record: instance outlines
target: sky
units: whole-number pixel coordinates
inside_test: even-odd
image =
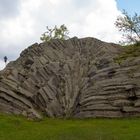
[[[114,24],[115,20],[116,20],[117,16],[121,14],[122,9],[126,9],[131,15],[135,12],[140,13],[138,6],[140,5],[140,0],[0,0],[0,70],[4,68],[5,66],[3,59],[4,56],[7,56],[10,61],[16,60],[19,56],[22,50],[23,50],[32,44],[36,42],[40,43],[40,38],[41,34],[45,32],[47,25],[52,29],[55,25],[59,26],[65,24],[70,32],[69,36],[71,37],[76,36],[80,38],[85,37],[94,37],[100,39],[104,41],[117,43],[121,40],[121,35],[118,31]]]
[[[122,11],[122,9],[125,9],[130,15],[134,15],[135,12],[140,14],[140,0],[115,0],[117,1],[117,5],[118,9]]]

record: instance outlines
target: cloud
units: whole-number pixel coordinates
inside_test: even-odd
[[[68,28],[70,32],[70,36],[74,36],[83,37],[90,36],[98,38],[102,40],[112,42],[116,42],[120,39],[120,35],[114,25],[116,18],[121,12],[117,9],[117,4],[115,0],[88,0],[84,1],[78,0],[35,0],[37,1],[31,0],[15,0],[11,2],[10,0],[2,0],[1,6],[4,10],[3,11],[8,18],[0,19],[0,45],[1,43],[0,50],[0,59],[3,59],[3,56],[8,55],[9,60],[13,60],[17,58],[22,50],[34,43],[39,41],[40,35],[46,30],[45,26],[53,27],[57,25],[65,24]],[[5,11],[9,8],[11,12]],[[16,13],[19,15],[14,16]],[[0,10],[0,16],[2,13]],[[12,5],[9,7],[10,3]],[[1,63],[0,61],[0,65],[2,65]]]
[[[5,66],[5,65],[4,61],[0,60],[0,70],[2,70]]]
[[[16,16],[19,12],[20,4],[20,0],[11,0],[13,1],[9,0],[0,0],[0,18],[6,18]]]

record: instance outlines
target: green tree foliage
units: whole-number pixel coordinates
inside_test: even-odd
[[[47,40],[47,42],[53,39],[59,39],[64,40],[69,38],[68,35],[69,33],[67,28],[64,24],[59,27],[56,26],[52,29],[50,29],[47,25],[46,29],[47,27],[47,31],[43,33],[41,37],[40,36],[41,41],[46,42]]]
[[[139,16],[136,12],[134,15],[134,16],[127,15],[129,14],[124,10],[123,13],[123,15],[118,17],[115,23],[116,26],[119,30],[120,31],[122,32],[125,39],[125,42],[130,43],[139,43],[140,41],[140,14]]]

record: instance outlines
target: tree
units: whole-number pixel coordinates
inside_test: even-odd
[[[68,38],[69,38],[68,35],[69,33],[67,28],[64,24],[59,27],[59,29],[56,25],[53,29],[50,29],[48,26],[46,27],[47,31],[43,33],[41,37],[39,38],[44,42],[46,42],[47,40],[47,42],[53,39],[59,39],[64,40]]]
[[[139,43],[140,41],[140,14],[139,16],[136,12],[134,15],[134,16],[127,15],[129,14],[124,10],[123,13],[123,15],[118,17],[115,23],[116,27],[120,30],[119,31],[123,32],[123,36],[125,37],[125,42],[130,43]]]

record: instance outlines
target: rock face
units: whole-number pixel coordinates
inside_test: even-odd
[[[24,50],[16,61],[9,63],[3,71],[0,71],[0,112],[3,112],[17,114],[21,114],[30,118],[41,118],[45,115],[51,117],[75,117],[79,118],[94,117],[117,117],[140,116],[140,70],[139,72],[140,64],[140,58],[132,59],[129,61],[127,60],[120,65],[114,62],[114,58],[119,55],[122,50],[122,48],[118,45],[103,42],[93,38],[85,38],[81,39],[75,38],[63,41],[59,40],[53,40],[47,43],[35,44]]]

